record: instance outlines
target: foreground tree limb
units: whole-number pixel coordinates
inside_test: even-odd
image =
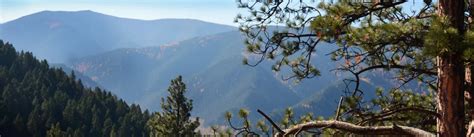
[[[275,134],[275,137],[286,136],[288,136],[294,134],[300,130],[305,130],[317,128],[328,128],[335,129],[352,133],[356,134],[367,135],[402,135],[421,136],[425,137],[426,136],[432,136],[434,137],[435,135],[429,132],[423,131],[423,130],[411,127],[394,125],[392,126],[360,126],[350,123],[339,121],[330,120],[326,121],[314,121],[296,125],[288,129],[284,129],[284,134],[279,133]]]
[[[356,3],[360,1],[315,2],[290,0],[284,0],[271,4],[254,4],[250,4],[239,1],[242,8],[248,9],[249,13],[243,17],[239,14],[235,21],[240,23],[240,30],[245,33],[248,39],[245,41],[248,53],[262,55],[259,60],[251,59],[259,63],[267,59],[276,60],[272,68],[278,72],[282,66],[288,67],[295,77],[290,77],[300,80],[321,75],[311,57],[318,50],[327,48],[319,48],[326,43],[338,45],[330,54],[333,61],[341,61],[340,70],[354,74],[355,78],[347,80],[349,84],[345,81],[347,91],[354,89],[351,95],[349,91],[346,94],[355,98],[355,102],[349,107],[354,110],[367,111],[361,105],[364,92],[359,86],[363,79],[359,74],[376,69],[390,73],[394,70],[398,80],[404,85],[413,80],[418,80],[420,87],[430,87],[435,93],[429,93],[435,95],[436,102],[433,106],[437,112],[436,122],[431,122],[430,125],[436,123],[436,135],[443,137],[458,137],[466,135],[466,124],[464,92],[467,91],[468,111],[474,103],[471,79],[465,79],[468,63],[474,62],[474,27],[472,27],[473,0],[437,0],[434,5],[432,0],[424,0],[425,6],[418,10],[412,10],[413,14],[401,8],[406,6],[401,5],[407,0],[399,1],[376,1],[372,4]],[[285,25],[289,30],[276,31],[272,34],[267,33],[267,26],[280,25]],[[405,123],[413,123],[417,126],[426,127],[424,122],[416,123],[406,119]],[[426,119],[422,117],[417,119],[433,121],[432,116]],[[391,120],[387,118],[382,114],[380,119]],[[305,129],[297,128],[296,133]],[[467,118],[473,118],[474,112]],[[297,35],[304,35],[305,40]],[[435,130],[432,127],[424,130]],[[244,64],[248,64],[248,60],[244,60]],[[349,85],[355,87],[349,89]],[[400,121],[405,119],[396,119]],[[398,89],[402,86],[394,88]]]

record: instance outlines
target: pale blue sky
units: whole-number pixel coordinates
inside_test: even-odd
[[[45,10],[60,11],[67,11],[90,10],[102,13],[120,17],[150,20],[152,19],[171,18],[186,18],[197,19],[211,22],[237,26],[233,22],[235,15],[240,12],[246,12],[238,9],[234,0],[0,0],[0,24],[26,15]],[[407,9],[419,8],[423,4],[421,0],[408,0],[410,1],[404,4]]]
[[[115,16],[130,18],[152,20],[150,19],[173,18],[190,18],[230,25],[235,25],[232,20],[239,11],[234,0],[0,0],[0,24],[26,15],[45,10],[60,11],[90,10]]]

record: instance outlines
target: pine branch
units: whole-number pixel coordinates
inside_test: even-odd
[[[408,107],[404,108],[400,108],[380,113],[379,115],[373,116],[369,118],[362,120],[359,125],[363,125],[367,123],[368,122],[372,122],[370,121],[374,120],[390,116],[397,114],[398,114],[401,112],[410,111],[423,114],[427,116],[430,116],[439,117],[439,115],[437,112],[429,110],[424,108],[414,107]]]
[[[327,121],[314,121],[296,125],[290,128],[283,130],[285,134],[279,133],[275,134],[275,137],[288,136],[294,134],[300,130],[306,130],[318,128],[330,128],[353,133],[363,135],[402,135],[421,136],[434,137],[435,135],[429,132],[416,128],[411,127],[394,125],[392,126],[360,126],[350,123],[339,121],[329,120]]]

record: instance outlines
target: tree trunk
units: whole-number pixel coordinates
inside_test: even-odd
[[[438,103],[438,110],[439,116],[437,120],[437,127],[438,135],[442,137],[458,137],[465,136],[464,117],[464,99],[463,82],[464,74],[463,67],[462,63],[457,55],[449,55],[451,56],[438,57],[438,66],[439,64],[438,73],[438,93],[437,97]]]
[[[465,136],[464,117],[464,77],[464,67],[460,53],[449,53],[445,55],[441,55],[437,57],[438,73],[438,93],[437,97],[438,105],[438,110],[439,116],[437,120],[437,127],[438,135],[442,137],[458,137]],[[440,0],[438,7],[438,15],[447,17],[450,21],[452,27],[457,28],[460,34],[463,34],[465,30],[464,19],[464,13],[465,5],[464,0]],[[458,45],[448,45],[451,46],[460,46]]]

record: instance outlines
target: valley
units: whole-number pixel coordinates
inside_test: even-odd
[[[317,64],[322,73],[320,77],[297,82],[293,80],[284,81],[283,77],[288,76],[287,72],[276,73],[271,70],[271,63],[264,63],[255,67],[246,66],[242,64],[243,56],[250,56],[245,53],[244,36],[233,27],[195,20],[177,19],[169,19],[145,21],[114,17],[90,11],[66,12],[45,11],[23,17],[1,25],[0,39],[9,40],[20,49],[33,52],[38,58],[47,60],[54,63],[62,63],[57,65],[67,72],[74,71],[87,86],[93,87],[98,86],[112,92],[129,103],[138,104],[144,108],[153,111],[160,111],[159,106],[161,98],[165,97],[165,93],[169,80],[181,74],[188,85],[188,94],[195,104],[194,115],[204,119],[204,125],[225,124],[224,114],[227,110],[235,112],[241,108],[246,108],[253,111],[259,108],[268,112],[276,112],[281,111],[291,105],[296,112],[302,114],[310,112],[316,115],[325,116],[333,115],[338,98],[342,95],[345,88],[342,80],[350,75],[344,74],[337,74],[330,70],[341,63],[331,61],[328,55],[330,48],[323,48],[316,53],[313,63]],[[365,84],[364,89],[373,90],[381,84]],[[170,25],[186,26],[182,28],[174,28]],[[28,22],[38,22],[30,24],[24,24]],[[257,115],[251,119],[258,119]]]

